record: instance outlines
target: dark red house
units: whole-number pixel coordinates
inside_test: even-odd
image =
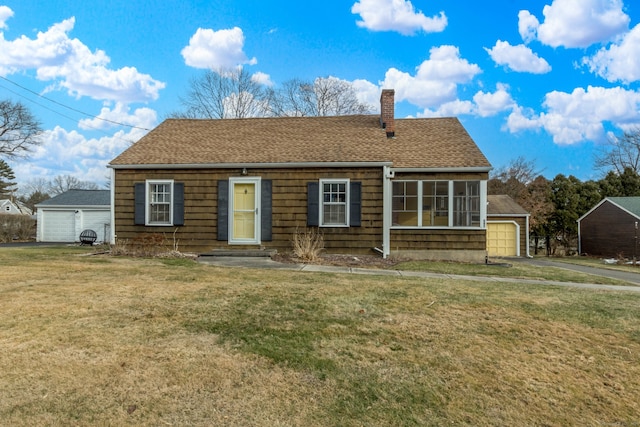
[[[640,197],[610,197],[604,199],[578,220],[579,253],[589,255],[609,257],[636,258],[640,255],[638,244],[638,228],[640,221]]]

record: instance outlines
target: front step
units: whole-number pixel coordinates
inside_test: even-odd
[[[268,250],[255,249],[243,250],[239,249],[235,250],[231,249],[215,249],[209,252],[200,254],[201,257],[270,257],[278,252],[274,249]]]

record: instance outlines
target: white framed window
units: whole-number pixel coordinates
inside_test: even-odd
[[[453,183],[454,199],[454,205],[453,216],[454,220],[453,225],[457,227],[480,227],[480,185],[479,181],[456,181]]]
[[[173,180],[146,180],[146,202],[147,210],[146,225],[173,225]]]
[[[349,227],[349,195],[350,181],[347,179],[320,179],[320,225],[334,227]]]
[[[414,226],[419,226],[418,215],[418,181],[397,181],[393,183],[392,209],[393,225]]]
[[[487,214],[481,208],[482,187],[482,181],[448,181],[443,180],[425,181],[409,180],[405,181],[394,181],[392,185],[392,227],[478,228],[483,226],[482,216]]]

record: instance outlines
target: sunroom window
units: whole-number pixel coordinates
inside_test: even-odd
[[[397,227],[481,227],[481,210],[480,181],[443,181],[393,181],[392,186],[392,226]]]
[[[424,226],[448,226],[449,210],[449,199],[448,195],[449,181],[423,181],[422,224]]]
[[[412,181],[400,181],[393,183],[393,195],[392,210],[393,224],[395,225],[408,226],[418,226],[418,182]]]
[[[480,186],[478,181],[456,181],[454,184],[454,226],[463,227],[475,227],[480,226]]]

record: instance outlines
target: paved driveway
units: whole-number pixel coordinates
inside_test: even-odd
[[[551,258],[534,258],[530,259],[526,258],[510,258],[509,261],[514,263],[519,262],[543,267],[548,266],[559,268],[605,277],[621,280],[640,285],[640,267],[638,267],[638,273],[622,271],[611,269],[586,266],[555,261]]]

